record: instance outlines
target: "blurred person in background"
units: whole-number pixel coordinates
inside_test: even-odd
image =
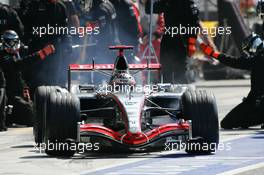
[[[87,44],[95,43],[97,45],[89,49],[85,49],[85,54],[88,53],[88,55],[82,58],[86,60],[80,60],[83,62],[90,62],[93,60],[87,60],[87,58],[95,58],[96,63],[113,63],[113,54],[108,50],[108,46],[115,45],[120,43],[117,29],[116,24],[116,11],[112,3],[108,0],[76,0],[75,3],[79,12],[80,21],[80,25],[83,27],[92,28],[95,32],[95,34],[87,35],[82,38],[82,44],[86,45]]]
[[[152,36],[152,44],[156,53],[157,57],[158,57],[158,61],[160,61],[160,45],[162,37],[164,33],[164,29],[165,25],[164,17],[163,13],[159,14],[154,14],[152,17],[153,22],[152,31],[153,31]],[[143,37],[142,41],[140,44],[140,48],[139,57],[141,58],[144,51],[148,46],[149,36],[150,28],[149,30],[150,24],[149,25],[150,19],[150,15],[145,13],[145,5],[147,1],[148,0],[139,0],[139,4],[138,6],[140,14],[140,22],[142,27]],[[156,63],[156,61],[155,59],[151,59],[150,62],[152,63]],[[144,58],[142,58],[143,63],[146,63],[146,59]]]
[[[66,50],[67,51],[62,53],[64,59],[63,60],[63,64],[61,63],[60,69],[62,70],[59,70],[65,74],[65,79],[67,74],[68,65],[76,63],[78,63],[79,54],[78,50],[74,49],[73,46],[79,44],[79,39],[80,39],[78,34],[76,31],[76,35],[75,33],[71,33],[67,36],[69,44],[68,42]],[[78,30],[80,26],[80,20],[78,15],[78,11],[76,6],[73,0],[62,0],[62,1],[66,8],[66,10],[68,21],[68,29],[71,30],[74,28],[74,30],[78,31]]]
[[[80,21],[78,16],[78,12],[74,2],[72,1],[74,0],[64,0],[61,2],[63,2],[66,8],[68,20],[68,24],[70,27],[74,27],[76,28],[80,27]]]
[[[58,85],[65,86],[67,78],[66,73],[68,67],[65,63],[65,52],[71,49],[71,38],[68,33],[63,32],[57,33],[55,28],[68,28],[68,23],[67,10],[65,6],[62,1],[58,0],[21,0],[20,5],[21,8],[24,8],[21,17],[23,22],[25,26],[25,34],[23,38],[25,44],[29,46],[29,52],[34,52],[42,48],[49,43],[55,45],[57,51],[55,55],[52,56],[57,58],[43,61],[37,68],[33,66],[26,72],[26,78],[28,81],[30,86],[34,89],[39,86],[44,84],[47,85]],[[43,32],[41,36],[40,37],[40,32]]]
[[[19,35],[20,36],[22,36],[24,32],[24,27],[18,15],[14,9],[9,6],[4,4],[0,2],[0,35],[1,35],[7,30],[12,30],[16,31]]]
[[[141,26],[139,17],[140,13],[137,7],[133,2],[132,0],[110,0],[113,4],[116,10],[117,16],[116,20],[117,22],[117,26],[119,37],[121,44],[126,45],[132,45],[134,48],[133,53],[129,56],[128,57],[128,61],[131,62],[135,62],[134,57],[138,51],[139,43],[140,38],[141,40],[142,34],[142,28]]]
[[[164,12],[165,24],[165,32],[162,39],[161,43],[160,56],[160,62],[163,66],[162,69],[163,81],[166,83],[187,83],[187,80],[185,76],[186,68],[186,61],[187,57],[191,57],[195,53],[196,49],[196,43],[197,33],[192,33],[184,32],[183,34],[177,33],[172,36],[172,27],[176,28],[180,31],[180,27],[187,29],[193,27],[200,27],[199,18],[199,11],[194,1],[195,0],[158,0],[154,2],[154,13],[160,14]],[[146,11],[149,15],[150,11],[151,0],[149,0],[146,3]]]
[[[94,62],[101,64],[110,64],[114,62],[115,54],[107,48],[112,45],[116,45],[120,44],[117,27],[116,20],[116,11],[112,3],[108,0],[76,0],[74,1],[78,11],[80,21],[80,25],[84,31],[90,31],[90,33],[85,33],[79,40],[80,49],[76,49],[77,52],[79,50],[78,63],[85,64]],[[92,73],[91,76],[81,77],[77,77],[78,81],[89,82],[95,84],[101,83],[106,81],[107,77],[99,73]]]

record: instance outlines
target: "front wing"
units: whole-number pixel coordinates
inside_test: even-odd
[[[169,124],[163,125],[146,132],[137,134],[121,134],[103,126],[92,124],[84,124],[80,126],[80,138],[85,137],[98,137],[107,140],[111,142],[115,142],[121,146],[129,148],[140,148],[145,147],[165,138],[176,136],[184,135],[187,136],[189,135],[189,130],[190,128],[188,123],[179,124],[175,123],[176,124]]]

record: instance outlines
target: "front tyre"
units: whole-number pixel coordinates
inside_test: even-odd
[[[34,103],[33,108],[34,112],[33,125],[33,131],[35,143],[38,144],[42,143],[44,138],[44,120],[46,113],[46,107],[47,101],[50,96],[51,93],[56,91],[59,87],[57,86],[41,86],[37,88],[34,95]]]
[[[80,103],[78,98],[73,95],[69,93],[53,92],[50,96],[47,105],[47,113],[45,121],[46,122],[45,137],[44,139],[46,144],[46,153],[51,156],[66,157],[70,157],[74,155],[76,151],[72,149],[74,145],[77,138],[77,127],[80,115]]]
[[[183,115],[185,120],[192,120],[192,135],[193,139],[190,140],[187,145],[186,152],[190,154],[208,154],[212,153],[216,151],[219,140],[219,132],[218,115],[215,97],[214,98],[213,94],[198,90],[193,91],[189,90],[184,93],[182,102],[183,108]]]

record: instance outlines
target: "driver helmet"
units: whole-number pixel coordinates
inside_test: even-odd
[[[260,37],[260,36],[254,33],[253,33],[245,39],[242,43],[242,50],[245,54],[249,56],[253,56],[256,55],[262,51],[263,51],[264,48],[263,41]]]
[[[18,35],[15,31],[11,30],[6,30],[8,31],[5,31],[1,38],[2,45],[2,49],[6,51],[7,53],[14,54],[18,53],[20,48],[21,48],[21,43]]]
[[[134,77],[128,73],[126,72],[117,72],[119,73],[115,73],[111,79],[110,81],[110,85],[115,86],[128,86],[132,87],[136,85],[136,81]]]

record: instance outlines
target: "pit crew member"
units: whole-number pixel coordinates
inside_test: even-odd
[[[22,21],[25,26],[25,34],[23,38],[24,43],[29,46],[29,52],[31,53],[35,52],[39,50],[48,44],[53,44],[57,49],[56,53],[51,57],[56,57],[56,59],[48,59],[43,62],[44,63],[37,67],[30,67],[25,74],[25,78],[29,84],[32,90],[39,86],[44,85],[64,85],[67,80],[66,72],[68,64],[67,64],[69,57],[68,51],[70,51],[71,47],[71,38],[67,30],[68,25],[67,10],[65,6],[62,1],[58,0],[36,0],[25,3],[23,13],[21,16]],[[19,3],[21,3],[28,0],[23,0]]]
[[[7,30],[2,36],[2,44],[0,50],[0,71],[1,69],[0,75],[1,75],[0,79],[2,90],[1,94],[2,98],[1,105],[5,106],[7,105],[3,105],[6,101],[7,96],[7,104],[13,105],[12,116],[12,121],[19,124],[28,125],[32,125],[32,118],[33,114],[32,107],[33,104],[30,97],[29,93],[29,89],[22,77],[22,71],[30,64],[43,60],[48,56],[55,52],[55,49],[53,45],[48,45],[39,51],[32,54],[24,57],[20,57],[20,51],[22,43],[21,42],[18,35],[15,31],[11,30]],[[1,120],[5,122],[5,112],[1,111]],[[6,127],[2,126],[4,128]]]
[[[96,49],[93,47],[90,52],[89,48],[88,50],[89,54],[89,58],[95,58],[95,63],[110,63],[114,61],[109,58],[115,57],[104,48],[106,48],[111,45],[115,45],[120,44],[117,27],[116,26],[116,11],[112,3],[108,0],[76,0],[75,2],[80,14],[80,25],[83,27],[91,28],[95,31],[93,35],[85,36],[83,45],[88,44],[84,42],[88,41],[92,43],[96,43]],[[84,61],[87,62],[87,60]]]
[[[246,38],[242,45],[242,51],[248,56],[243,56],[238,58],[221,53],[214,51],[211,47],[201,43],[201,47],[205,55],[212,57],[218,60],[222,63],[226,65],[234,68],[243,69],[251,71],[251,89],[247,97],[237,106],[232,110],[227,115],[221,122],[221,127],[225,129],[243,128],[247,128],[251,126],[258,125],[264,123],[264,83],[263,79],[264,71],[263,66],[264,68],[264,48],[263,41],[257,34],[253,34]]]
[[[196,40],[198,33],[191,33],[185,32],[181,33],[180,30],[182,28],[186,29],[200,27],[199,20],[199,11],[194,1],[195,0],[158,0],[154,2],[154,13],[161,14],[159,13],[164,13],[165,23],[165,31],[161,42],[160,55],[160,62],[163,66],[162,69],[163,79],[165,83],[187,83],[187,80],[185,76],[186,68],[186,59],[188,56],[190,57],[195,53],[196,49]],[[146,3],[146,12],[150,14],[151,1],[149,0]]]

